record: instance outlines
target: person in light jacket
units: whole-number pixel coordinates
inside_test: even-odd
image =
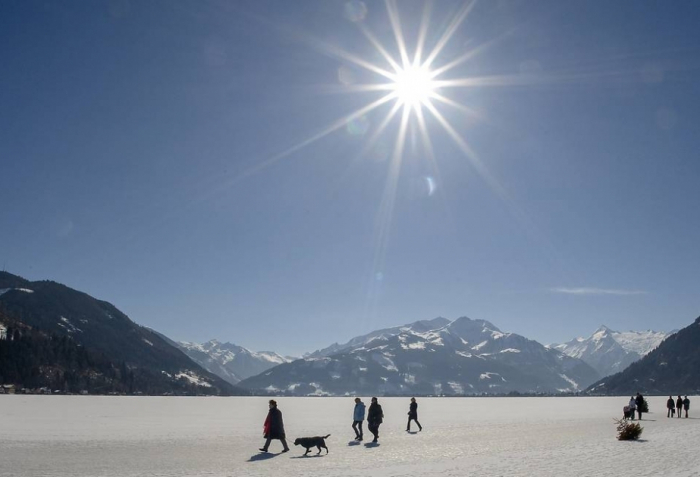
[[[635,420],[636,402],[634,396],[632,396],[629,401],[628,405],[630,412],[630,416],[631,420]]]
[[[379,427],[383,421],[383,410],[376,397],[371,397],[371,404],[369,408],[367,418],[369,431],[373,434],[374,438],[372,442],[377,443],[379,435]]]
[[[265,444],[262,448],[258,449],[263,452],[267,452],[272,439],[276,439],[280,440],[283,446],[282,453],[288,452],[289,448],[287,444],[281,410],[277,409],[277,402],[274,400],[269,400],[269,411],[264,424],[264,436],[266,440]]]
[[[363,439],[363,431],[362,427],[363,421],[365,417],[365,405],[358,396],[355,399],[355,405],[353,413],[353,422],[352,427],[355,432],[356,436],[355,440],[362,441]]]

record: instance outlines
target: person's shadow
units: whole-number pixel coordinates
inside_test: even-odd
[[[418,434],[419,431],[407,431],[407,434],[409,434],[413,435]]]
[[[248,462],[252,462],[268,460],[273,458],[279,455],[280,454],[275,454],[267,452],[261,452],[250,457],[248,461]]]
[[[366,443],[364,444],[365,448],[375,448],[379,446],[381,444],[377,443],[371,442],[370,443]]]
[[[347,445],[350,446],[357,446],[361,444],[361,442],[356,440],[351,440],[353,441],[349,441]]]

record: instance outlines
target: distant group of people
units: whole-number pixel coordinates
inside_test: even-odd
[[[258,450],[268,453],[270,444],[272,440],[280,440],[283,446],[282,453],[288,452],[289,448],[287,443],[281,411],[277,407],[277,402],[274,400],[269,400],[269,411],[264,423],[263,430],[263,435],[266,440],[264,446]],[[366,414],[367,428],[373,436],[372,443],[377,443],[379,436],[379,428],[383,421],[384,417],[383,410],[376,397],[372,397],[370,406]],[[354,398],[355,405],[353,412],[353,420],[352,427],[355,433],[355,440],[359,441],[363,441],[363,422],[365,419],[365,405],[359,397]],[[422,431],[422,426],[418,420],[418,404],[415,398],[411,398],[408,414],[408,419],[406,431],[410,432],[411,424],[414,420],[420,431]]]
[[[642,420],[642,415],[645,410],[645,401],[643,395],[637,392],[636,396],[631,397],[627,406],[624,406],[623,410],[624,418],[634,420],[635,412],[637,412],[639,420]]]
[[[377,443],[379,435],[379,428],[383,421],[384,415],[383,410],[376,397],[372,397],[370,406],[367,412],[367,427],[374,437],[372,443]],[[359,441],[363,441],[363,431],[362,426],[365,416],[365,405],[358,396],[355,400],[355,406],[353,412],[353,420],[352,427],[356,435],[355,440]]]
[[[628,404],[623,408],[624,418],[634,420],[636,411],[638,417],[641,421],[643,412],[647,412],[645,400],[641,394],[637,392],[636,396],[631,397]],[[683,398],[678,394],[676,401],[670,395],[667,401],[667,418],[674,417],[677,412],[677,417],[680,418],[683,410],[685,411],[685,417],[688,418],[688,413],[690,405],[690,401],[687,395]]]
[[[690,402],[686,394],[684,400],[679,394],[674,404],[674,400],[671,395],[667,401],[667,418],[672,417],[677,413],[677,417],[681,419],[682,410],[685,410],[685,418],[688,418],[688,414]]]
[[[376,397],[372,397],[370,406],[367,415],[367,428],[374,435],[373,443],[377,443],[379,435],[379,427],[383,421],[384,416],[382,408]],[[355,406],[353,412],[353,420],[352,427],[356,435],[355,440],[362,441],[363,437],[362,424],[365,417],[365,405],[358,396],[355,400]],[[408,419],[406,431],[410,432],[411,421],[414,421],[422,432],[422,427],[418,419],[417,409],[418,405],[415,398],[411,398],[408,415]]]

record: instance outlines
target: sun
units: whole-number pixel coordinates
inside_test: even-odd
[[[436,84],[432,79],[431,73],[428,68],[411,65],[397,72],[392,87],[398,101],[403,105],[411,107],[415,109],[427,103],[435,92]]]

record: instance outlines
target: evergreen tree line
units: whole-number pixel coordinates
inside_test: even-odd
[[[89,350],[75,342],[70,336],[44,332],[13,319],[0,309],[0,322],[7,328],[6,339],[0,341],[0,384],[11,384],[32,390],[43,388],[68,393],[79,393],[84,390],[92,394],[107,394],[111,393],[128,394],[138,393],[149,394],[195,394],[202,390],[185,379],[174,381],[164,375],[160,375],[148,370],[128,366],[126,362],[115,363],[99,352]]]

